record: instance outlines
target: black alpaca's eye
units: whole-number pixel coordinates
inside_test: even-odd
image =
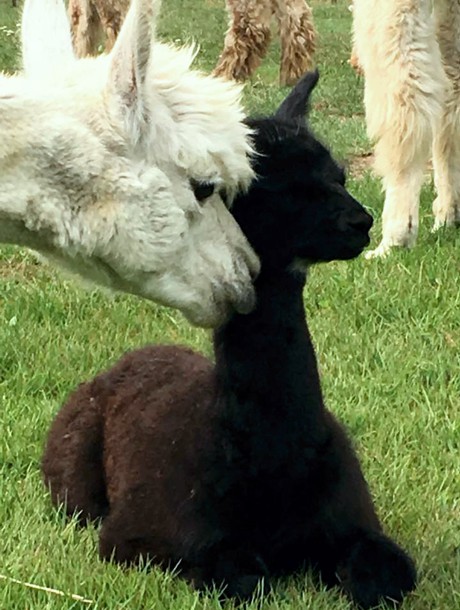
[[[194,179],[190,179],[190,184],[196,199],[199,203],[203,203],[207,199],[214,193],[216,184],[209,182],[201,182]]]

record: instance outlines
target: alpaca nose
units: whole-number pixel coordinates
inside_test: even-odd
[[[355,230],[362,232],[369,232],[373,224],[373,217],[364,210],[353,214],[348,220],[348,225]]]

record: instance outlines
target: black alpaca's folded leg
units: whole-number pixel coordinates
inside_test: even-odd
[[[319,529],[321,533],[316,543],[314,560],[325,583],[331,583],[335,580],[351,599],[361,607],[366,609],[371,608],[385,600],[396,603],[401,602],[405,595],[415,588],[417,576],[414,562],[406,552],[382,532],[382,528],[376,513],[371,496],[357,457],[343,430],[333,419],[331,425],[333,432],[329,453],[325,460],[328,465],[330,479],[334,481],[328,494],[329,500],[323,504],[322,511],[323,517]]]
[[[214,586],[220,589],[222,599],[231,598],[236,598],[241,601],[249,600],[256,591],[259,584],[264,580],[264,592],[269,587],[268,578],[269,572],[261,557],[254,552],[241,548],[226,548],[217,547],[211,552],[207,561],[208,567],[202,589]]]
[[[104,521],[99,533],[99,555],[102,560],[111,561],[127,567],[137,565],[142,561],[150,560],[156,564],[164,563],[165,553],[160,544],[149,531],[142,519],[132,519],[132,515],[136,515],[136,506],[134,502],[131,513],[129,500],[121,510],[112,507],[110,513]]]
[[[83,526],[88,521],[105,517],[108,511],[103,463],[103,423],[99,401],[96,391],[96,384],[85,383],[80,385],[60,411],[54,421],[49,432],[42,462],[42,470],[45,483],[50,489],[52,500],[55,505],[63,504],[68,515],[76,514]]]
[[[363,532],[352,546],[348,556],[338,567],[338,574],[341,586],[355,602],[364,608],[372,608],[383,600],[395,603],[401,602],[405,595],[416,587],[416,570],[414,562],[406,552],[387,536],[381,533],[371,532]]]

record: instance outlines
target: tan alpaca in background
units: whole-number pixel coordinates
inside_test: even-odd
[[[375,142],[376,169],[383,178],[385,201],[383,213],[383,235],[381,243],[369,256],[381,256],[387,254],[392,246],[412,246],[417,238],[419,198],[425,169],[432,149],[435,183],[438,195],[433,204],[434,229],[460,223],[460,0],[354,0],[354,38],[356,53],[365,75],[365,103],[368,134]]]
[[[130,0],[69,0],[68,11],[71,25],[74,48],[78,57],[97,54],[98,45],[102,40],[102,36],[105,32],[105,50],[110,51],[114,44],[130,4]]]
[[[271,23],[273,17],[277,21],[281,42],[280,83],[292,85],[313,65],[313,59],[316,43],[316,33],[313,23],[312,11],[305,0],[226,0],[231,23],[225,38],[224,47],[214,73],[229,79],[244,80],[252,75],[267,52],[271,36]],[[124,18],[129,6],[129,0],[70,0],[68,10],[71,24],[75,53],[80,57],[96,54],[98,45],[101,41],[104,31],[106,36],[105,50],[110,50],[113,46]]]
[[[313,24],[312,12],[305,0],[226,0],[230,18],[230,25],[225,39],[224,48],[214,73],[230,79],[244,80],[251,76],[267,53],[271,37],[271,23],[273,16],[278,24],[281,46],[280,85],[293,85],[313,64],[313,57],[316,46],[316,31]]]

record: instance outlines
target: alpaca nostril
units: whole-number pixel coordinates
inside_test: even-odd
[[[373,217],[368,213],[366,213],[367,223],[367,230],[369,230],[372,228],[374,221]]]
[[[349,226],[356,230],[364,232],[368,232],[371,228],[373,224],[373,219],[371,215],[366,212],[358,215],[354,215],[348,222]]]

